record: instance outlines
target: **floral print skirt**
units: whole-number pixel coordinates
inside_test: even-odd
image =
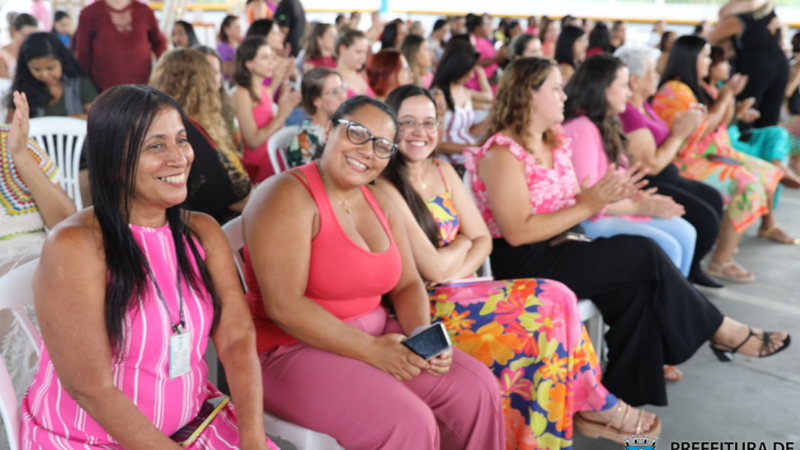
[[[601,411],[615,406],[618,400],[600,384],[601,372],[597,356],[581,320],[575,294],[561,283],[542,279],[520,279],[478,283],[461,286],[441,286],[429,291],[434,322],[442,322],[450,333],[453,345],[487,365],[496,376],[502,393],[506,426],[507,450],[530,450],[534,449],[567,450],[572,448],[574,413],[582,410]]]

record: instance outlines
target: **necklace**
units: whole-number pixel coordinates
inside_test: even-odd
[[[347,201],[343,201],[336,196],[331,193],[339,205],[341,207],[349,214],[353,214],[352,206],[348,206],[350,202],[356,200],[358,195],[357,193],[352,199]],[[319,160],[315,160],[315,165],[316,165],[326,191],[330,192],[326,178],[322,170],[320,165]]]
[[[428,166],[427,168],[424,164],[422,170],[423,173],[422,180],[418,181],[422,189],[425,190],[427,186],[428,170]]]

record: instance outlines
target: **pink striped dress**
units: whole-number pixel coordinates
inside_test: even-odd
[[[206,290],[194,291],[184,278],[182,284],[186,329],[191,330],[194,350],[191,357],[192,369],[190,373],[173,379],[169,379],[169,338],[173,322],[150,281],[146,293],[124,318],[122,351],[113,357],[111,369],[116,387],[126,394],[159,430],[169,437],[196,417],[206,399],[218,397],[220,393],[207,379],[208,368],[204,356],[213,319],[213,306]],[[43,344],[37,375],[22,400],[21,448],[25,450],[42,449],[123,449],[120,445],[68,395],[59,381],[47,349]],[[151,267],[175,321],[180,308],[175,277],[177,261],[169,224],[157,229],[131,225],[130,229]],[[239,435],[234,407],[229,403],[188,449],[218,449],[239,448]],[[192,267],[196,270],[189,246],[185,245]],[[201,256],[206,257],[199,244],[195,241]],[[270,442],[271,449],[278,449]]]

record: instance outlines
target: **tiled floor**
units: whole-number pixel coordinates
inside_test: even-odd
[[[742,241],[736,260],[756,273],[757,281],[746,285],[729,283],[725,289],[705,292],[713,303],[726,315],[751,325],[769,330],[787,330],[795,336],[795,344],[785,352],[772,358],[758,360],[754,358],[738,357],[734,363],[719,363],[707,347],[701,348],[693,358],[681,366],[685,376],[682,381],[668,384],[670,406],[662,408],[646,408],[656,412],[662,420],[664,429],[657,449],[671,449],[674,442],[709,441],[737,441],[741,450],[743,441],[766,442],[768,450],[781,449],[774,442],[793,442],[795,448],[800,448],[800,340],[800,247],[775,244],[755,238],[755,226]],[[800,192],[785,190],[776,217],[785,230],[800,237]],[[622,450],[624,446],[606,441],[598,441],[576,436],[574,450]]]

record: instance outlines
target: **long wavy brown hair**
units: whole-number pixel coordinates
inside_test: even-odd
[[[514,61],[507,67],[500,81],[496,94],[496,100],[489,117],[489,128],[486,134],[487,139],[503,129],[512,129],[525,140],[524,131],[530,123],[535,109],[531,103],[532,93],[540,88],[552,70],[556,69],[556,62],[548,58],[522,58]],[[558,144],[556,134],[549,129],[544,135],[544,139],[547,144],[554,146]]]
[[[212,66],[201,52],[193,49],[183,48],[169,51],[160,58],[151,76],[149,85],[164,92],[178,102],[188,118],[198,123],[211,138],[218,148],[225,150],[233,150],[233,145],[222,114],[222,102],[216,82]]]

